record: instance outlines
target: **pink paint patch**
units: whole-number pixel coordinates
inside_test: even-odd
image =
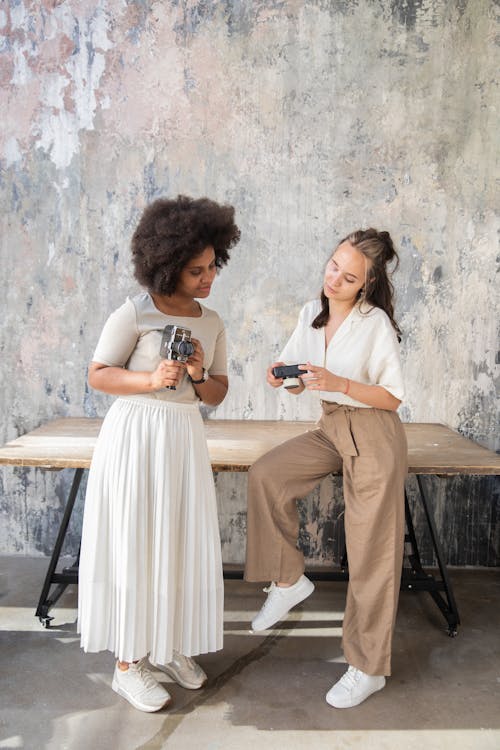
[[[14,72],[14,63],[12,59],[5,56],[0,58],[0,86],[3,87],[10,83]]]
[[[70,81],[63,91],[63,95],[64,109],[68,112],[75,113],[76,109],[75,101],[75,97],[74,93],[75,89],[74,82]]]
[[[50,11],[56,8],[60,5],[63,4],[64,0],[42,0],[42,5],[46,10]]]
[[[36,55],[30,58],[29,63],[32,70],[37,74],[58,72],[62,74],[67,73],[65,66],[66,61],[70,58],[74,51],[75,47],[74,43],[66,34],[62,34],[58,37],[40,42],[36,50]]]
[[[73,278],[69,276],[64,276],[63,280],[64,292],[68,292],[76,288],[76,284]]]

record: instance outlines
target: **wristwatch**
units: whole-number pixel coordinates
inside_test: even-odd
[[[209,374],[205,368],[203,368],[203,373],[201,378],[197,380],[195,380],[189,376],[189,378],[193,384],[197,385],[206,382],[209,378]]]

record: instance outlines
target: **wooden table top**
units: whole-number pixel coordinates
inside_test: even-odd
[[[0,464],[56,469],[71,468],[88,468],[102,420],[89,418],[60,418],[52,421],[4,445],[0,450]],[[424,474],[455,475],[459,474],[500,475],[500,456],[495,453],[463,437],[444,425],[429,423],[404,423],[408,441],[409,473]],[[314,427],[314,422],[261,420],[221,420],[213,419],[205,422],[210,457],[214,471],[247,471],[249,466],[260,456],[275,446]]]

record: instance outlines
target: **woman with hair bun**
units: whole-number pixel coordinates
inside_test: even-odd
[[[304,573],[304,557],[297,547],[299,524],[296,503],[330,473],[342,470],[345,507],[345,531],[349,568],[349,577],[342,643],[348,669],[326,694],[327,703],[337,708],[354,707],[385,686],[385,677],[391,673],[391,645],[399,593],[404,541],[404,484],[407,471],[407,447],[404,429],[396,412],[404,395],[399,352],[399,329],[393,317],[393,289],[386,265],[399,260],[389,233],[371,229],[354,231],[340,242],[326,265],[320,299],[307,303],[300,313],[297,326],[277,361],[267,369],[267,382],[276,389],[285,381],[274,376],[272,368],[285,364],[300,364],[304,373],[289,392],[298,395],[306,389],[318,395],[323,412],[316,429],[288,441],[261,457],[249,471],[248,498],[246,581],[271,581],[265,603],[252,622],[253,631],[269,629],[315,589]]]
[[[197,300],[208,298],[217,271],[229,260],[229,250],[240,238],[233,207],[179,195],[176,199],[159,199],[145,209],[131,241],[136,278],[146,291],[129,299],[107,319],[89,368],[88,382],[92,388],[117,396],[105,418],[96,445],[89,474],[84,513],[79,578],[79,626],[82,647],[89,652],[112,650],[117,660],[111,686],[140,711],[155,712],[170,702],[170,695],[150,671],[147,660],[187,689],[199,689],[208,678],[191,656],[221,649],[223,629],[223,579],[215,491],[199,402],[217,406],[224,398],[228,389],[225,328],[218,314]],[[186,362],[160,357],[162,333],[168,324],[191,330],[192,352]]]

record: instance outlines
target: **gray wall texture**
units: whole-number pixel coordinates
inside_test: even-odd
[[[401,252],[401,264],[395,280],[407,395],[401,414],[405,421],[441,421],[489,448],[497,449],[498,404],[496,400],[498,293],[494,278],[499,223],[494,209],[498,127],[498,2],[483,0],[227,0],[220,2],[101,0],[12,0],[0,6],[1,324],[1,439],[3,443],[57,416],[104,415],[110,401],[86,386],[86,368],[106,316],[137,288],[131,274],[129,240],[144,206],[157,197],[185,193],[235,204],[243,239],[217,281],[209,303],[223,315],[229,334],[230,394],[209,417],[307,419],[318,416],[318,404],[311,395],[295,398],[265,386],[264,373],[294,327],[300,306],[319,292],[324,264],[336,242],[351,229],[372,225],[390,230]],[[0,473],[0,552],[48,555],[55,536],[72,473],[7,467]],[[436,517],[450,564],[500,565],[499,485],[492,479],[458,479],[432,481]],[[328,479],[303,504],[302,542],[309,562],[326,564],[339,557],[342,504],[339,480]],[[225,561],[242,561],[245,541],[245,476],[220,474],[217,483]],[[81,497],[67,540],[68,552],[77,548],[82,506]],[[428,564],[432,562],[416,507],[417,526]],[[415,487],[409,479],[410,502],[416,503]]]

